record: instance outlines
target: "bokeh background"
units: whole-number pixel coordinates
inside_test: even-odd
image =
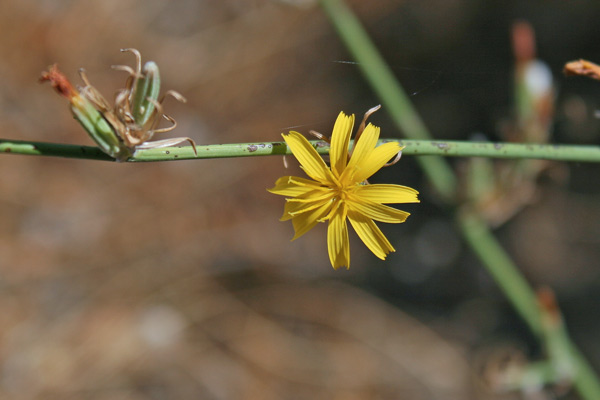
[[[265,192],[280,175],[301,173],[292,158],[286,171],[280,157],[131,164],[4,155],[0,156],[0,398],[13,399],[517,399],[521,393],[495,394],[481,382],[482,372],[494,367],[495,354],[517,352],[534,361],[543,358],[543,352],[458,235],[448,209],[439,201],[410,156],[373,179],[412,186],[421,191],[422,204],[402,207],[413,214],[405,224],[382,227],[398,251],[383,262],[371,255],[355,236],[351,237],[352,269],[333,272],[326,253],[325,225],[292,242],[292,224],[279,222],[284,199]],[[380,102],[370,89],[317,4],[260,0],[185,1],[108,0],[98,1],[1,0],[0,6],[0,137],[21,140],[93,144],[71,115],[65,100],[37,80],[41,71],[54,62],[76,83],[78,67],[85,67],[93,84],[109,98],[124,84],[125,74],[108,68],[115,64],[133,65],[133,57],[118,50],[130,46],[160,65],[164,87],[182,92],[188,103],[167,102],[166,108],[180,125],[171,135],[192,137],[199,144],[278,141],[282,131],[314,129],[328,135],[339,110],[360,115]],[[398,1],[349,1],[437,138],[502,140],[515,118],[514,88],[515,58],[511,45],[511,28],[516,20],[528,20],[537,36],[537,56],[548,64],[556,81],[550,140],[563,143],[598,144],[599,137],[600,82],[561,76],[563,63],[581,57],[600,62],[600,6],[588,1],[476,1],[458,0]],[[503,208],[496,233],[533,285],[553,287],[573,338],[596,369],[600,371],[600,279],[600,190],[598,165],[548,163],[516,193],[528,192],[524,201]],[[384,109],[370,118],[389,137],[401,137]],[[465,171],[466,160],[452,160],[457,171]],[[561,398],[578,398],[567,391]]]

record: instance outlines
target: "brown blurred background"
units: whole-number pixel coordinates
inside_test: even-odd
[[[380,174],[378,179],[414,187],[422,192],[422,204],[402,207],[413,213],[406,224],[382,227],[398,251],[381,263],[353,236],[351,240],[352,268],[334,272],[327,259],[324,225],[291,244],[292,225],[279,222],[284,199],[265,192],[281,174],[300,173],[294,161],[286,172],[280,157],[132,164],[1,155],[0,166],[0,399],[519,399],[519,394],[496,395],[481,387],[478,376],[490,353],[505,347],[519,349],[534,361],[544,354],[452,227],[451,215],[437,199],[410,156]],[[0,137],[22,140],[93,144],[70,114],[65,100],[37,80],[41,71],[54,62],[76,83],[78,67],[85,67],[92,82],[108,99],[124,84],[125,74],[108,68],[114,64],[133,64],[132,56],[118,49],[132,46],[160,66],[164,88],[180,91],[188,100],[187,105],[169,101],[165,108],[180,123],[173,135],[190,137],[200,144],[280,140],[280,133],[294,127],[303,132],[313,129],[328,134],[339,110],[359,115],[380,102],[364,81],[349,56],[319,7],[264,0],[185,1],[105,0],[101,2],[8,0],[0,1]],[[528,19],[537,34],[538,55],[554,71],[557,92],[552,141],[598,144],[600,125],[595,114],[600,105],[600,83],[559,75],[564,62],[581,57],[600,62],[600,7],[586,1],[375,1],[351,3],[437,138],[467,139],[478,133],[497,141],[513,116],[511,26],[516,19]],[[548,285],[555,290],[574,339],[598,370],[600,366],[599,274],[600,192],[598,165],[572,164],[551,165],[529,185],[534,195],[496,232],[534,286]],[[384,109],[370,118],[389,137],[401,137]]]

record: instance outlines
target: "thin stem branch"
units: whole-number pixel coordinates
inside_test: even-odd
[[[342,0],[320,0],[320,4],[367,80],[399,128],[411,139],[431,139],[430,135],[404,91],[370,39],[360,22]],[[457,215],[457,223],[465,239],[517,311],[542,342],[546,337],[540,319],[540,313],[534,292],[504,249],[499,244],[486,224],[480,217],[472,214]],[[582,397],[589,400],[600,399],[600,384],[593,370],[565,333],[565,343],[562,348],[570,357],[574,365],[573,384]],[[457,185],[457,178],[448,164],[440,157],[419,157],[420,164],[432,184],[437,190],[442,198],[452,205]],[[491,155],[517,157],[519,153],[543,149],[545,154],[542,158],[546,158],[560,147],[529,145],[510,145],[478,144],[470,143],[468,147],[472,150],[478,147],[487,158]],[[429,146],[415,146],[417,151],[423,148],[437,147],[443,154],[458,156],[458,148],[463,145],[451,146],[457,142],[438,142],[432,146],[431,141]],[[598,153],[599,149],[585,146],[590,151]],[[403,154],[410,153],[408,145]],[[573,161],[582,161],[579,159],[569,159]],[[578,151],[572,148],[568,150]]]
[[[404,146],[403,155],[461,157],[477,157],[515,159],[538,159],[579,162],[600,162],[600,146],[574,145],[556,145],[476,142],[385,139],[381,139],[379,144],[394,141]],[[291,154],[290,150],[284,142],[263,142],[261,143],[244,143],[197,146],[198,156],[196,156],[190,146],[140,150],[128,161],[135,162],[147,162],[198,159],[225,158]],[[116,161],[111,157],[105,154],[97,147],[77,145],[0,139],[0,153],[59,157],[109,161]],[[320,154],[329,154],[329,144],[322,141],[310,141]]]
[[[332,23],[338,32],[340,38],[358,63],[357,65],[381,101],[383,105],[397,126],[408,138],[418,140],[427,140],[433,138],[407,95],[367,34],[358,19],[344,2],[339,0],[321,0],[320,3]],[[443,200],[452,201],[457,187],[457,179],[447,164],[441,158],[432,157],[418,159],[419,164]]]
[[[502,290],[532,331],[539,337],[542,333],[541,316],[534,291],[525,279],[511,259],[490,231],[486,223],[478,216],[471,212],[457,213],[457,221],[465,239],[479,258],[484,264],[496,283]]]

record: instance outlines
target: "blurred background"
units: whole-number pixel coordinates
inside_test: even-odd
[[[279,222],[284,199],[266,192],[280,175],[302,174],[293,158],[287,171],[278,157],[135,164],[2,155],[0,161],[0,393],[2,399],[518,399],[519,393],[498,393],[486,386],[501,354],[517,354],[531,360],[543,359],[543,351],[457,234],[450,211],[439,201],[410,156],[372,179],[420,189],[422,204],[401,207],[413,214],[404,225],[381,227],[397,250],[382,263],[351,235],[352,269],[334,271],[328,261],[324,223],[294,242],[292,224]],[[189,136],[199,144],[280,141],[280,132],[316,130],[328,135],[340,110],[360,116],[380,101],[369,88],[318,5],[306,1],[242,0],[201,1],[105,0],[101,2],[5,0],[0,3],[0,138],[92,145],[92,141],[72,118],[66,101],[36,79],[53,62],[73,81],[80,84],[77,69],[84,66],[92,83],[109,99],[125,84],[125,73],[109,69],[114,64],[133,65],[133,57],[118,49],[132,46],[160,66],[164,90],[175,89],[188,98],[186,105],[169,100],[164,107],[180,124],[170,136]],[[540,130],[534,140],[597,145],[600,138],[600,83],[582,78],[565,78],[560,73],[565,62],[581,57],[600,63],[600,6],[588,1],[356,1],[349,1],[437,139],[528,140],[527,132]],[[600,279],[600,186],[598,165],[575,163],[538,163],[518,164],[450,159],[462,178],[464,201],[479,207],[533,286],[548,285],[555,291],[571,335],[596,369],[600,371]],[[546,84],[528,112],[523,110],[519,94],[523,71],[535,59],[544,60]],[[401,137],[384,108],[370,118],[386,137]],[[488,171],[483,189],[469,182],[474,171]],[[554,398],[551,389],[535,398]],[[568,391],[559,398],[578,398]]]

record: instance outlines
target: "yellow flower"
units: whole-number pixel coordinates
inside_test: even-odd
[[[329,258],[334,269],[344,266],[349,268],[350,260],[347,218],[359,237],[376,256],[383,260],[389,252],[396,251],[374,222],[403,223],[410,214],[383,204],[419,202],[417,190],[404,186],[389,184],[365,184],[366,180],[381,168],[403,148],[398,143],[392,142],[376,147],[379,136],[380,128],[370,124],[366,127],[354,147],[351,157],[348,158],[349,143],[354,123],[354,115],[348,116],[341,112],[336,120],[331,138],[330,157],[330,169],[308,140],[298,132],[291,131],[282,136],[303,169],[312,180],[293,176],[285,176],[277,180],[274,188],[268,190],[272,193],[287,196],[282,221],[291,219],[296,233],[293,240],[301,236],[311,229],[319,222],[329,221],[327,237]]]

